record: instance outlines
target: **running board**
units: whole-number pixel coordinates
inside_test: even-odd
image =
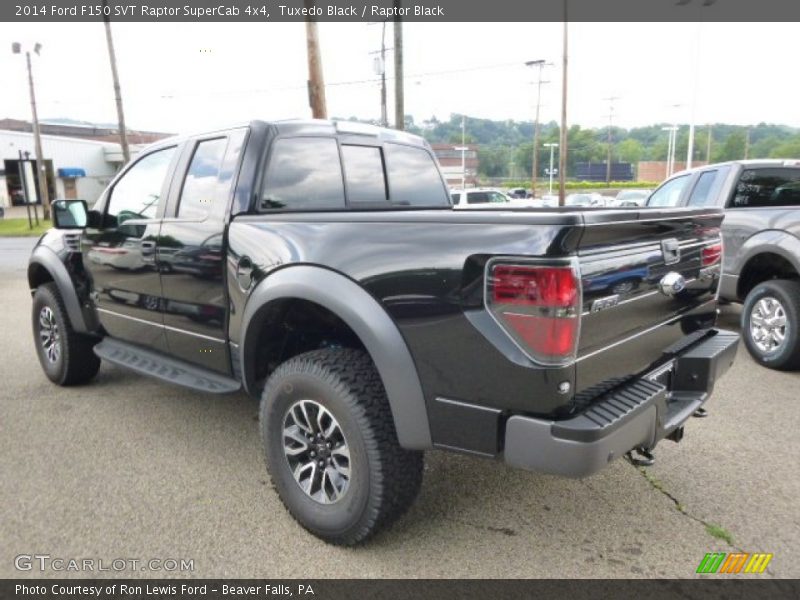
[[[165,356],[157,352],[145,349],[132,344],[109,338],[106,338],[94,346],[94,351],[97,356],[113,364],[171,383],[199,391],[220,394],[238,391],[241,387],[241,383],[224,375],[218,374],[174,358]]]

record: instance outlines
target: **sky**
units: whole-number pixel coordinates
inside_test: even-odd
[[[606,126],[611,112],[614,124],[625,127],[671,122],[721,122],[746,125],[767,122],[800,127],[800,108],[793,85],[800,23],[570,23],[569,28],[568,122],[586,127]],[[114,23],[113,31],[128,128],[183,133],[260,119],[309,118],[306,86],[307,72],[304,23]],[[404,23],[404,43],[406,112],[420,122],[433,116],[445,121],[453,113],[499,120],[532,120],[536,101],[535,72],[523,63],[540,58],[554,64],[543,71],[541,121],[560,120],[562,40],[562,23]],[[31,119],[24,59],[11,53],[11,42],[43,43],[41,55],[33,59],[40,119],[69,118],[93,122],[116,123],[116,113],[103,24],[99,23],[1,23],[0,32],[0,66],[0,117]],[[329,116],[379,119],[380,91],[374,63],[381,38],[382,24],[322,22],[319,31]],[[393,114],[393,62],[389,51],[387,65],[390,121]],[[387,47],[393,46],[391,23],[386,28]]]

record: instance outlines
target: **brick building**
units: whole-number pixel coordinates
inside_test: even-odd
[[[448,186],[453,187],[460,187],[462,182],[462,151],[455,148],[461,148],[461,144],[432,144],[432,148],[447,182]],[[465,181],[467,186],[476,186],[478,182],[478,168],[479,164],[478,153],[478,145],[472,144],[467,144],[464,153],[464,160],[466,175]]]

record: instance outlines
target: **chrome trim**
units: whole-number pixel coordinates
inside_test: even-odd
[[[723,216],[721,213],[705,213],[707,214],[693,215],[684,215],[672,217],[663,217],[647,219],[640,219],[618,220],[595,223],[584,223],[584,227],[605,226],[620,224],[636,223],[655,222],[678,220],[696,219]]]
[[[616,341],[602,348],[600,348],[588,354],[578,357],[575,362],[578,363],[584,360],[595,356],[601,353],[630,341],[638,337],[652,332],[666,325],[668,325],[678,321],[683,318],[684,315],[674,315],[666,320],[658,323],[646,329],[637,332],[631,335]],[[714,299],[709,301],[695,307],[695,309],[714,303],[715,303]]]
[[[164,329],[175,332],[189,335],[203,339],[224,344],[226,340],[178,328],[160,323],[153,322],[101,308],[97,308],[96,311],[113,316],[131,320],[140,323],[163,328]]]
[[[621,301],[617,304],[609,309],[608,310],[614,309],[620,306],[636,301],[641,300],[660,293],[661,292],[657,289],[644,293]],[[686,284],[687,286],[697,281],[697,278],[686,279]],[[581,317],[591,315],[597,313],[593,313],[589,310],[581,313]]]

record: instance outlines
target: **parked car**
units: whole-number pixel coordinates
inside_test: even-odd
[[[725,208],[725,217],[722,229],[724,244],[720,292],[723,301],[743,303],[742,330],[746,346],[756,361],[767,367],[790,370],[800,369],[800,160],[750,160],[715,164],[679,173],[664,182],[652,194],[646,204],[650,207],[692,207]]]
[[[638,189],[626,189],[619,192],[615,198],[614,206],[623,207],[634,207],[643,206],[646,204],[651,192],[650,190]]]
[[[100,360],[200,392],[227,393],[243,390],[260,401],[259,424],[267,467],[279,498],[303,527],[328,542],[352,546],[396,520],[413,502],[422,484],[424,451],[435,448],[502,460],[513,467],[577,477],[593,474],[622,455],[639,465],[662,439],[681,440],[685,424],[734,360],[739,336],[716,328],[718,278],[700,275],[719,261],[720,210],[701,208],[640,215],[626,210],[454,211],[432,149],[422,138],[399,131],[324,121],[254,122],[247,126],[164,140],[147,148],[121,170],[90,212],[82,201],[56,200],[52,210],[55,226],[38,241],[28,264],[35,346],[45,376],[58,385],[86,384],[98,372]],[[154,241],[143,267],[119,272],[89,258],[94,248],[122,246],[136,238]],[[638,284],[613,294],[613,282],[635,277]],[[122,210],[141,216],[120,224]],[[159,268],[165,254],[173,268]],[[581,282],[601,281],[597,290]]]
[[[483,208],[511,207],[513,201],[507,195],[497,190],[489,188],[475,188],[464,190],[451,190],[451,198],[454,207],[461,209],[470,208],[468,209]]]
[[[598,207],[606,206],[606,201],[604,197],[598,193],[592,192],[590,193],[575,193],[567,195],[565,199],[565,206]]]
[[[513,188],[508,190],[507,194],[510,198],[515,199],[527,199],[532,197],[532,194],[524,188]]]

